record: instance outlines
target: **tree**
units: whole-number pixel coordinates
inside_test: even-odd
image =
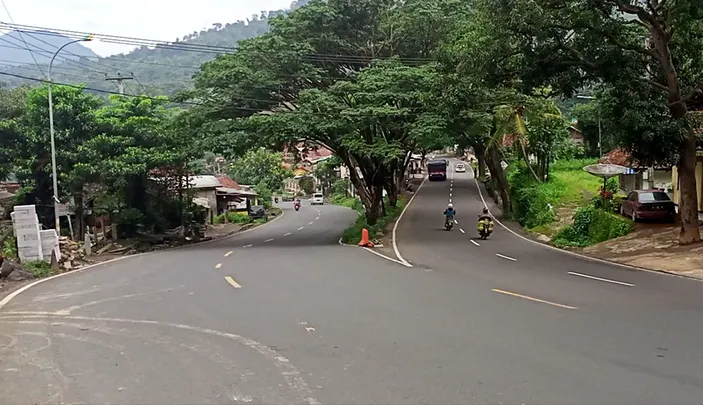
[[[314,179],[310,176],[303,176],[298,181],[299,185],[302,190],[306,195],[310,195],[315,192],[315,184]]]
[[[291,176],[291,172],[283,167],[283,161],[281,152],[273,152],[262,147],[261,148],[253,149],[244,154],[241,158],[235,160],[231,165],[230,170],[230,174],[235,180],[241,184],[256,185],[262,185],[271,190],[276,190],[280,189],[282,184],[285,179]]]
[[[551,84],[568,96],[583,85],[601,81],[616,88],[617,92],[628,97],[642,96],[657,103],[680,130],[659,135],[662,141],[676,145],[676,157],[681,189],[680,208],[682,223],[679,241],[683,245],[701,240],[698,224],[695,170],[697,141],[688,106],[703,90],[703,25],[699,23],[703,17],[703,10],[697,0],[684,0],[673,2],[657,0],[597,0],[585,2],[574,0],[559,2],[544,0],[533,1],[483,0],[482,7],[499,27],[500,34],[511,33],[501,41],[513,43],[521,60],[512,67],[514,72],[519,72],[525,86],[533,87]],[[518,16],[514,13],[515,9],[525,10]]]
[[[17,135],[12,145],[8,145],[14,171],[18,179],[29,191],[24,198],[24,204],[36,204],[39,218],[44,225],[50,228],[54,228],[54,210],[50,140],[48,112],[48,89],[44,86],[33,89],[27,93],[23,114],[14,120]],[[94,138],[98,132],[98,125],[95,113],[96,107],[100,104],[100,100],[84,92],[79,88],[60,86],[53,86],[54,121],[58,180],[59,189],[58,194],[60,199],[65,202],[67,198],[82,189],[83,183],[74,181],[73,173],[81,158],[78,152],[79,147]]]
[[[334,156],[317,164],[314,169],[313,173],[320,183],[320,185],[324,193],[328,194],[333,184],[337,179],[337,172],[342,162],[338,157]]]

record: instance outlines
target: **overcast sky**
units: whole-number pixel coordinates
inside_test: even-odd
[[[170,0],[3,0],[16,24],[28,25],[52,28],[170,41],[189,33],[212,27],[213,22],[224,24],[246,19],[253,14],[258,14],[262,11],[285,9],[289,7],[292,0],[200,0],[194,1]],[[102,57],[129,51],[133,47],[98,42],[83,43]],[[10,19],[4,8],[0,6],[0,21],[9,23]]]

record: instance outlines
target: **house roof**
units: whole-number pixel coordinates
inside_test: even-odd
[[[600,164],[612,164],[627,167],[640,167],[638,162],[632,160],[630,153],[620,147],[609,152],[602,157],[599,161]]]
[[[216,177],[222,186],[222,187],[232,189],[238,190],[242,187],[235,181],[226,175],[217,175]]]
[[[188,182],[192,188],[196,189],[200,189],[215,188],[222,187],[222,185],[216,177],[211,175],[199,175],[197,176],[189,176]]]

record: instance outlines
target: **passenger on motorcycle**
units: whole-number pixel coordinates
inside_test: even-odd
[[[480,213],[478,220],[480,221],[485,220],[492,221],[492,218],[487,208],[484,207],[482,213],[481,215]]]

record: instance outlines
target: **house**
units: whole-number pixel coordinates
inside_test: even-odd
[[[569,131],[569,137],[570,139],[574,144],[583,146],[585,143],[585,138],[582,132],[578,127],[578,122],[576,121],[570,125],[568,129]]]
[[[249,187],[240,185],[235,181],[225,175],[217,175],[216,178],[222,186],[216,189],[217,205],[217,214],[232,211],[244,211],[248,212],[249,208],[253,205],[258,205],[258,194]]]
[[[696,160],[695,173],[697,192],[697,208],[699,212],[703,212],[703,148],[699,147],[696,153]],[[676,166],[672,167],[671,182],[673,184],[672,197],[673,202],[678,205],[680,200],[680,187],[678,175],[678,170]],[[703,137],[703,127],[696,129],[698,137]]]
[[[638,162],[632,159],[631,155],[625,150],[621,148],[617,148],[604,155],[598,162],[602,164],[612,164],[622,166],[628,168],[627,172],[618,176],[620,190],[626,193],[639,189],[660,189],[666,191],[671,196],[673,192],[671,180],[672,173],[670,168],[658,167],[649,167]]]
[[[222,187],[222,185],[216,177],[211,175],[198,175],[194,176],[188,176],[188,182],[189,188],[194,191],[193,203],[207,209],[207,221],[212,224],[217,213],[217,189]]]
[[[284,189],[288,192],[298,193],[302,192],[299,183],[301,178],[311,176],[316,187],[320,185],[320,181],[314,174],[315,169],[318,164],[332,158],[334,154],[330,149],[320,145],[310,145],[300,142],[293,147],[284,149],[283,156],[284,161],[282,164],[285,168],[293,171],[293,177],[284,181]]]

